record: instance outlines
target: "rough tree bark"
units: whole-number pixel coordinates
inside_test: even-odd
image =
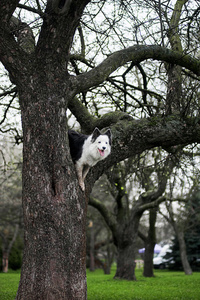
[[[29,91],[25,89],[20,95],[24,141],[23,142],[23,201],[24,221],[25,239],[23,263],[20,283],[16,299],[86,299],[85,258],[85,233],[86,211],[86,201],[84,196],[78,187],[76,177],[67,146],[66,137],[66,103],[59,93],[62,88],[62,84],[57,81],[54,92],[52,88],[49,90],[48,86],[53,84],[52,81],[41,82],[41,84],[37,81],[33,90],[38,92],[30,93],[30,84],[25,85]]]
[[[24,255],[20,282],[16,299],[86,299],[85,243],[86,202],[84,194],[80,191],[67,144],[66,135],[67,131],[66,124],[66,110],[69,99],[69,78],[63,64],[64,58],[68,52],[75,30],[84,7],[88,1],[73,1],[74,5],[65,17],[55,13],[52,3],[59,5],[58,1],[48,1],[46,13],[37,46],[30,51],[14,39],[9,30],[9,19],[19,1],[2,1],[1,6],[1,32],[3,32],[3,42],[1,34],[0,41],[2,47],[0,53],[1,60],[9,71],[11,79],[17,86],[22,117],[23,139],[23,202],[24,224]],[[59,47],[61,39],[63,43],[63,53]],[[27,39],[25,30],[23,40]],[[20,34],[23,28],[16,31]],[[55,22],[59,18],[62,22]],[[76,10],[76,17],[73,15]]]
[[[177,118],[172,120],[159,117],[152,122],[148,120],[135,121],[123,114],[109,114],[101,119],[93,118],[82,104],[77,102],[75,95],[101,83],[114,71],[128,61],[132,61],[136,64],[149,58],[162,60],[188,68],[196,74],[200,74],[200,65],[199,61],[181,53],[157,46],[135,46],[115,52],[106,59],[98,66],[90,71],[75,77],[68,74],[67,67],[74,34],[84,9],[89,0],[68,0],[64,1],[48,0],[45,13],[39,12],[43,21],[36,46],[33,38],[26,26],[21,26],[11,18],[20,0],[1,0],[0,5],[0,60],[8,71],[11,79],[18,91],[22,115],[23,137],[24,142],[23,151],[23,206],[25,230],[25,247],[21,277],[17,299],[86,299],[85,252],[85,226],[86,206],[85,195],[81,192],[70,156],[66,138],[66,110],[68,105],[86,131],[92,131],[97,124],[100,128],[111,125],[114,137],[112,156],[105,162],[96,167],[89,177],[87,188],[88,195],[94,182],[104,170],[115,163],[142,151],[157,146],[163,147],[200,141],[199,122]]]

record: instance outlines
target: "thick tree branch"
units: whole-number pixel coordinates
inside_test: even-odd
[[[198,121],[192,120],[181,120],[178,116],[173,118],[170,117],[166,118],[158,117],[149,119],[133,120],[122,120],[115,124],[116,125],[111,126],[113,134],[113,143],[112,152],[110,158],[116,162],[118,162],[139,153],[141,153],[145,150],[160,146],[165,149],[171,146],[180,145],[186,145],[190,143],[196,142],[200,142],[200,127]]]
[[[24,76],[27,76],[27,71],[29,68],[30,63],[30,59],[29,54],[33,53],[35,46],[35,42],[32,30],[26,23],[23,23],[15,17],[9,14],[9,19],[4,22],[2,20],[0,23],[0,30],[2,33],[0,36],[0,60],[4,65],[9,72],[10,77],[11,81],[17,83],[18,79]],[[13,12],[17,5],[18,1],[15,1],[15,6],[11,5],[10,7],[10,11]],[[0,16],[2,12],[0,6]],[[6,8],[4,6],[2,9],[3,10]],[[17,37],[17,42],[15,38],[15,37]]]
[[[95,166],[88,175],[88,178],[91,183],[96,181],[103,173],[106,170],[116,163],[140,153],[146,150],[159,146],[165,149],[179,145],[185,145],[197,142],[200,143],[200,126],[197,119],[181,120],[179,116],[168,117],[164,118],[160,116],[150,119],[132,120],[120,120],[115,124],[111,125],[111,128],[113,136],[112,148],[111,155],[104,161]]]
[[[15,75],[20,76],[22,76],[23,70],[21,70],[22,63],[21,65],[21,63],[24,58],[21,50],[19,45],[18,44],[15,40],[13,35],[11,34],[10,25],[10,19],[19,1],[10,1],[2,0],[0,3],[0,20],[1,18],[0,27],[0,60],[9,72],[11,77],[15,78]]]
[[[160,206],[158,205],[166,200],[167,199],[163,196],[162,196],[157,199],[149,203],[142,205],[139,207],[139,211],[143,211],[142,212],[148,209],[154,208]]]
[[[132,61],[136,65],[143,61],[147,59],[159,60],[167,62],[171,64],[175,64],[179,65],[188,69],[194,73],[199,76],[200,74],[200,60],[195,59],[190,56],[177,51],[173,51],[169,49],[155,45],[151,46],[137,45],[116,52],[111,55],[95,68],[74,78],[74,87],[76,88],[76,92],[87,91],[90,87],[98,85],[107,79],[110,74],[115,71],[126,63]]]
[[[37,46],[37,53],[40,58],[41,56],[41,62],[48,61],[54,56],[56,61],[60,63],[67,62],[69,59],[69,54],[73,39],[73,36],[78,26],[84,9],[91,0],[48,0],[46,8],[44,21],[41,30]]]
[[[91,115],[88,110],[81,102],[77,97],[74,97],[69,103],[68,107],[69,109],[76,118],[77,120],[80,124],[82,128],[86,133],[90,133],[90,131],[91,131],[93,130],[91,129],[96,127],[95,122],[96,122],[96,118]]]
[[[109,227],[110,229],[111,227],[112,232],[115,232],[116,230],[117,223],[115,217],[113,215],[106,207],[102,202],[97,199],[93,198],[95,197],[90,197],[89,201],[89,205],[96,208],[101,214]]]
[[[82,130],[86,133],[90,134],[92,130],[96,127],[100,129],[111,126],[111,125],[116,123],[121,120],[126,119],[132,120],[132,116],[131,118],[128,114],[121,112],[116,112],[108,113],[104,115],[100,118],[95,117],[90,114],[88,110],[80,101],[77,97],[74,97],[69,103],[68,107],[69,109],[76,118],[79,123],[80,123]]]

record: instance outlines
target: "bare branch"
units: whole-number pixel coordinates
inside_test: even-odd
[[[5,97],[3,96],[9,95],[13,93],[17,93],[17,88],[15,87],[10,90],[4,92],[0,94],[0,97]]]
[[[142,205],[139,207],[139,211],[143,211],[153,208],[160,206],[158,205],[160,204],[166,200],[165,196],[162,196],[157,199],[149,203]]]
[[[69,109],[77,119],[77,120],[81,125],[82,129],[87,133],[89,133],[96,127],[102,129],[102,128],[110,126],[110,124],[114,124],[123,119],[128,119],[132,120],[132,117],[125,113],[118,111],[112,113],[108,113],[104,115],[100,118],[97,118],[91,115],[88,110],[81,102],[77,97],[74,97],[69,103],[68,107]]]
[[[11,99],[8,105],[7,104],[7,108],[5,110],[2,120],[0,121],[0,125],[2,125],[6,118],[7,114],[7,113],[9,109],[12,104],[12,103],[14,100],[16,96],[17,92],[15,92],[15,93]]]
[[[41,16],[42,18],[44,15],[44,13],[42,11],[40,6],[39,5],[38,9],[32,7],[22,4],[21,5],[20,3],[16,6],[22,9],[24,9],[30,12],[31,12],[35,13]]]
[[[85,58],[85,43],[83,33],[83,31],[80,23],[79,22],[78,30],[80,38],[81,44],[81,56]]]
[[[194,73],[199,76],[200,74],[200,61],[180,52],[171,50],[166,48],[155,45],[143,46],[145,45],[136,45],[116,52],[111,55],[95,68],[86,73],[80,75],[73,79],[74,81],[74,86],[78,92],[85,91],[89,89],[90,87],[98,85],[107,79],[109,75],[128,62],[131,61],[136,65],[145,60],[150,59],[165,61],[166,62],[179,65],[188,69]]]
[[[89,205],[90,205],[96,208],[101,214],[104,218],[108,226],[115,232],[116,230],[117,223],[115,217],[113,215],[106,207],[102,202],[97,199],[93,198],[95,197],[90,197],[89,201]]]

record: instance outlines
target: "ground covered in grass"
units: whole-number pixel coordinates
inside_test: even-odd
[[[136,270],[136,274],[137,280],[136,282],[127,281],[123,280],[113,280],[113,275],[104,275],[101,270],[97,270],[92,274],[88,272],[88,300],[149,300],[153,299],[158,300],[174,300],[178,299],[185,300],[200,300],[200,273],[195,273],[191,276],[187,276],[182,272],[174,272],[163,270],[155,271],[155,278],[144,278],[142,275],[142,270]]]
[[[20,273],[19,271],[13,272],[15,271],[10,271],[7,273],[0,273],[0,300],[14,300],[16,295],[19,282],[20,278]]]
[[[137,281],[135,282],[120,280],[114,280],[113,278],[115,270],[113,267],[111,275],[104,275],[102,270],[97,270],[94,272],[87,271],[88,293],[88,300],[152,300],[150,299],[159,300],[200,300],[200,273],[197,272],[190,276],[186,276],[183,272],[175,272],[163,270],[159,270],[155,271],[155,278],[144,278],[142,275],[142,270],[136,270]],[[6,274],[0,272],[0,300],[14,300],[17,290],[20,276],[20,272],[9,272]]]

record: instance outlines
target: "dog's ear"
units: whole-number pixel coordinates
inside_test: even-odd
[[[108,129],[104,134],[108,136],[110,143],[111,145],[112,139],[112,134],[110,129]]]
[[[101,134],[100,130],[96,127],[93,132],[92,135],[92,142],[94,142],[96,140],[99,135],[101,135]]]

